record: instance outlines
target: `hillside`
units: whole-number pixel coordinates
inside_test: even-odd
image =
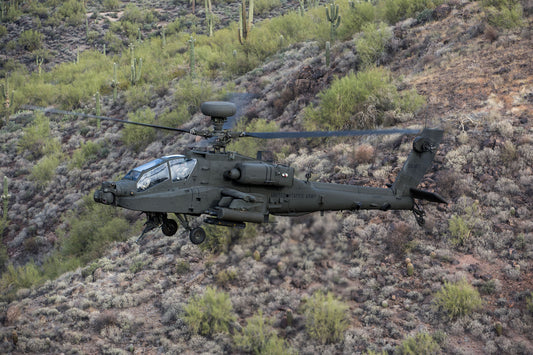
[[[278,217],[272,225],[249,226],[242,232],[208,227],[209,241],[201,247],[191,244],[182,228],[174,238],[152,232],[141,245],[135,243],[145,219],[136,213],[97,208],[86,199],[103,181],[120,177],[133,167],[162,155],[177,154],[198,143],[193,137],[157,133],[145,143],[146,131],[134,132],[115,124],[52,116],[45,119],[17,107],[0,130],[0,172],[9,178],[8,222],[1,238],[7,254],[2,279],[0,353],[254,353],[251,339],[265,338],[257,353],[408,353],[409,348],[415,352],[479,354],[525,354],[533,352],[533,73],[533,3],[522,0],[523,24],[506,29],[491,22],[491,10],[477,2],[449,1],[392,24],[384,49],[372,62],[387,71],[400,95],[416,90],[427,103],[413,113],[394,108],[384,113],[382,126],[408,127],[439,126],[445,129],[445,139],[422,186],[445,196],[449,205],[425,204],[427,224],[420,228],[410,212],[371,211],[315,214],[294,218]],[[187,79],[189,24],[170,38],[166,50],[177,58],[165,77],[156,77],[146,56],[142,84],[123,85],[116,101],[110,89],[102,93],[102,111],[106,116],[135,118],[133,114],[149,108],[159,120],[202,129],[207,121],[195,108],[179,106],[188,91],[203,99],[223,99],[227,92],[253,93],[243,107],[242,125],[276,124],[280,130],[304,130],[322,108],[326,91],[351,73],[365,72],[362,47],[357,44],[364,32],[350,33],[339,26],[339,38],[332,46],[331,66],[326,66],[323,37],[291,42],[267,57],[257,57],[251,70],[241,73],[232,68],[230,53],[225,66],[213,68],[210,56],[201,50],[207,39],[197,35],[198,80]],[[258,143],[235,143],[232,148],[253,156],[256,147],[273,149],[279,162],[296,167],[300,178],[310,171],[314,180],[382,187],[394,180],[412,146],[411,135],[348,139]],[[45,26],[43,46],[48,52],[42,80],[61,82],[60,62],[76,60],[75,48],[86,49],[84,22],[76,26]],[[23,66],[36,75],[35,53],[7,43],[35,24],[35,16],[20,17],[3,37],[2,70],[5,80],[19,80],[8,69]],[[221,315],[226,310],[228,328],[218,332],[195,330],[190,316],[192,304],[213,290],[228,298],[216,304]],[[317,304],[335,305],[347,317],[340,335],[324,340],[309,330],[317,295],[329,295],[334,298]],[[160,30],[188,11],[190,3],[160,1],[152,7],[164,15],[143,28],[144,44],[136,43],[137,53],[144,53],[149,38],[161,37]],[[95,100],[81,95],[73,105],[63,91],[54,98],[26,95],[23,102],[50,105],[94,113]],[[256,33],[272,19],[299,7],[297,3],[284,3],[257,17]],[[452,299],[456,314],[437,301],[446,289],[451,295],[453,285],[471,292],[464,302]],[[236,3],[218,4],[220,37],[226,26],[234,26]],[[66,250],[83,238],[99,247],[89,255],[66,256]],[[57,160],[50,177],[37,176],[35,167],[47,157]],[[93,238],[117,234],[114,243],[98,245]],[[97,2],[88,1],[86,13],[104,13]],[[106,21],[99,27],[96,20],[90,27],[104,37]],[[365,106],[369,116],[382,102],[376,97],[374,105]],[[29,140],[29,127],[46,138]],[[111,79],[111,59],[106,68],[105,87]],[[187,120],[170,115],[184,109]],[[130,62],[117,52],[112,59]],[[59,277],[44,281],[45,272]],[[468,308],[478,296],[482,303]],[[120,18],[121,6],[111,18]]]

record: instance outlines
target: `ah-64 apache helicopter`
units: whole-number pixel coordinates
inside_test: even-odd
[[[447,203],[439,194],[418,189],[417,186],[431,165],[443,135],[443,130],[425,128],[421,132],[403,129],[348,131],[277,132],[236,132],[226,129],[224,125],[228,118],[236,114],[236,107],[232,102],[213,101],[202,103],[201,110],[204,115],[210,116],[214,126],[213,130],[198,131],[147,124],[99,116],[44,108],[45,112],[71,114],[192,134],[209,139],[212,144],[211,150],[191,150],[182,155],[164,156],[132,169],[121,180],[103,182],[101,188],[95,191],[94,200],[100,203],[144,212],[148,218],[139,240],[150,230],[160,227],[163,233],[168,236],[174,235],[179,227],[175,220],[168,218],[168,213],[174,213],[181,224],[188,232],[192,243],[201,244],[207,235],[202,227],[192,228],[186,216],[208,215],[203,222],[214,225],[244,228],[246,222],[261,223],[268,222],[269,215],[286,216],[298,216],[317,211],[362,210],[412,210],[419,225],[423,225],[425,213],[415,201],[419,199],[439,203]],[[285,138],[304,138],[396,133],[410,134],[419,133],[413,142],[413,149],[393,184],[387,188],[379,188],[309,181],[309,173],[304,181],[296,178],[294,167],[271,163],[226,151],[226,146],[232,139],[250,137],[266,139]]]

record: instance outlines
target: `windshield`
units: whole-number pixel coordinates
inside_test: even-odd
[[[190,159],[180,158],[178,159],[170,160],[169,162],[172,179],[172,181],[179,181],[187,179],[194,169],[197,161],[196,159]]]
[[[165,163],[158,166],[144,173],[141,177],[137,183],[137,191],[143,191],[153,186],[169,179],[168,165]]]
[[[135,181],[139,178],[140,174],[144,171],[150,169],[163,162],[164,162],[164,160],[160,158],[159,158],[144,164],[140,166],[133,169],[125,175],[123,179]]]

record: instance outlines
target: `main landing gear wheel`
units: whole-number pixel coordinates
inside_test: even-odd
[[[190,232],[190,239],[192,243],[197,245],[202,243],[205,239],[206,237],[206,233],[204,229],[200,227],[196,227],[198,228],[193,228]]]
[[[164,235],[168,236],[172,236],[176,233],[178,229],[178,225],[176,221],[171,219],[166,219],[163,223],[161,227],[161,229]]]

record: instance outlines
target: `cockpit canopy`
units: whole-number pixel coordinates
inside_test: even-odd
[[[143,191],[162,182],[170,179],[174,182],[185,180],[190,176],[197,162],[197,159],[188,159],[182,155],[174,155],[172,156],[167,156],[153,160],[133,169],[125,175],[123,179],[128,180],[137,181],[137,191]]]

